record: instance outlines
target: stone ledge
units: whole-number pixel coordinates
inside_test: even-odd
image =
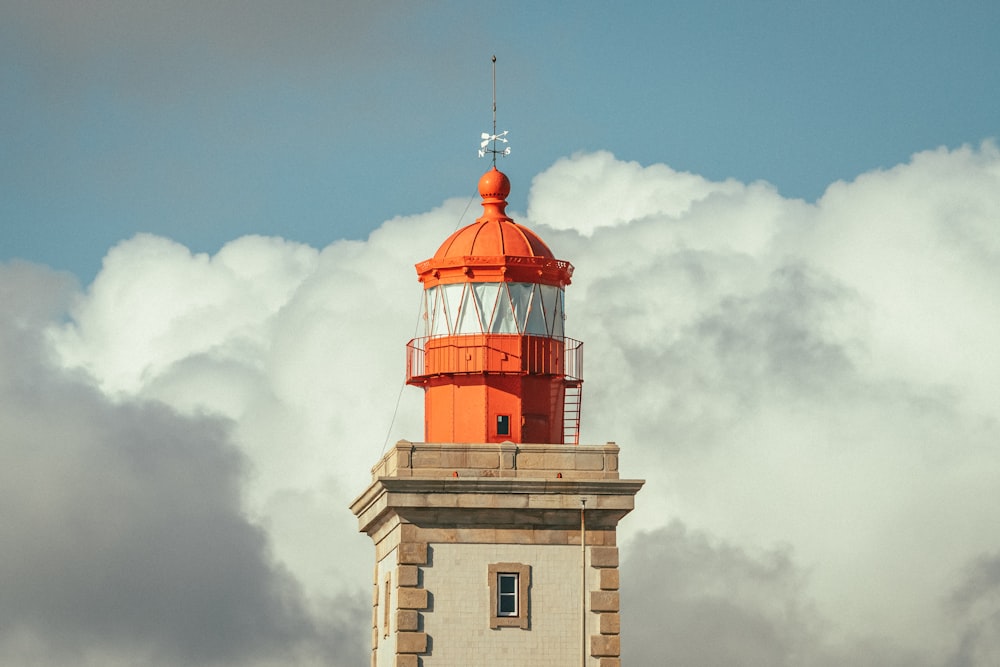
[[[546,472],[561,473],[567,477],[581,476],[586,477],[599,473],[605,477],[618,478],[619,447],[615,444],[591,445],[516,443],[415,443],[401,439],[372,469],[373,480],[382,477],[434,476],[462,470],[464,475],[479,476],[520,476],[522,470],[535,475]]]
[[[580,500],[585,498],[588,528],[613,529],[622,518],[634,508],[634,496],[645,483],[641,480],[599,479],[594,480],[501,478],[382,477],[375,481],[350,507],[359,520],[359,529],[371,535],[381,535],[399,522],[433,526],[475,525],[501,527],[524,525],[570,528],[579,525]],[[406,560],[405,564],[424,564]]]
[[[550,528],[529,526],[515,527],[492,527],[472,526],[428,527],[418,528],[408,523],[405,528],[411,528],[413,540],[435,544],[510,544],[533,545],[574,545],[578,547],[580,543],[578,525],[571,529],[565,528]],[[586,531],[587,544],[593,546],[612,546],[617,542],[614,529],[595,529]]]

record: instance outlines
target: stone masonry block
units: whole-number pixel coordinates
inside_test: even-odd
[[[499,466],[499,454],[496,452],[478,452],[474,451],[468,453],[468,467],[472,468],[489,469],[497,469]]]
[[[616,635],[591,635],[591,655],[595,657],[620,657],[620,638]]]
[[[487,542],[492,543],[495,539],[495,529],[471,528],[458,528],[453,530],[453,536],[446,539],[436,541],[451,543],[478,543]]]
[[[619,556],[617,547],[592,547],[590,554],[590,560],[591,566],[597,568],[618,567],[619,563]]]
[[[397,610],[396,615],[396,628],[400,631],[417,631],[419,628],[419,613],[415,610]]]
[[[600,533],[603,538],[601,544],[608,546],[615,546],[617,543],[616,532],[613,528],[612,530],[596,531],[591,531],[591,535],[592,534]]]
[[[454,529],[442,528],[426,528],[421,529],[420,540],[429,543],[438,543],[455,542],[453,537]],[[435,515],[444,521],[453,514],[450,510],[442,510]]]
[[[603,635],[616,635],[620,634],[620,613],[602,613],[600,616],[600,633]]]
[[[614,531],[600,530],[587,531],[587,544],[594,546],[614,546],[615,542],[615,535]]]
[[[445,450],[440,453],[439,467],[457,469],[469,467],[468,456],[469,452],[465,450]]]
[[[397,572],[397,584],[401,587],[414,587],[418,585],[419,579],[419,568],[415,565],[399,565]]]
[[[529,528],[516,528],[512,529],[496,529],[495,534],[497,542],[501,544],[515,544],[526,545],[535,543],[533,529]]]
[[[603,590],[618,590],[620,582],[619,571],[617,568],[603,568],[599,570],[599,587]]]
[[[420,632],[398,632],[396,636],[397,646],[397,653],[404,654],[412,654],[423,653],[427,651],[428,638],[426,633]],[[605,656],[611,654],[601,654]]]
[[[544,455],[541,453],[534,453],[520,452],[517,457],[516,464],[518,469],[527,470],[535,470],[544,468]]]
[[[575,451],[569,452],[551,452],[544,454],[544,467],[549,470],[574,470],[576,466],[576,460],[577,456]]]
[[[581,453],[576,456],[575,469],[585,471],[600,471],[604,469],[604,457],[603,453],[595,452],[597,453]]]
[[[620,600],[618,591],[593,591],[591,594],[591,602],[590,607],[592,611],[599,612],[616,612],[620,611]]]
[[[455,494],[457,498],[457,506],[461,508],[487,508],[496,506],[497,498],[490,494],[463,493],[461,494]]]
[[[405,449],[405,450],[397,448],[395,455],[395,468],[409,468],[411,461],[409,448]]]
[[[400,588],[397,590],[398,600],[398,608],[403,609],[419,610],[426,609],[428,605],[428,592],[426,589],[412,588]]]
[[[528,496],[527,506],[531,508],[545,509],[550,508],[562,508],[565,504],[564,498],[555,494],[537,494]],[[579,507],[579,501],[575,498],[572,499],[576,502],[576,508]]]
[[[562,530],[541,529],[533,531],[534,539],[534,544],[557,544],[561,545],[570,544],[569,531]],[[579,544],[579,538],[575,541]]]
[[[399,545],[399,555],[398,562],[401,564],[424,565],[427,563],[427,543],[421,542],[404,542]]]
[[[418,656],[411,654],[407,655],[399,655],[395,656],[394,667],[419,667],[420,664]]]
[[[441,451],[425,451],[417,450],[412,453],[411,459],[413,468],[436,468],[441,467]]]

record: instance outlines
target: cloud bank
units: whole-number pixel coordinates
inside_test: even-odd
[[[562,159],[532,181],[527,214],[516,215],[577,267],[568,295],[567,333],[586,342],[583,442],[618,441],[625,475],[648,479],[635,512],[622,524],[624,658],[638,664],[990,665],[1000,660],[1000,509],[992,499],[1000,485],[998,402],[1000,367],[1000,152],[989,144],[920,153],[904,164],[831,185],[815,204],[785,199],[766,183],[715,182],[658,165],[645,167],[598,152]],[[429,213],[387,221],[364,242],[337,242],[321,250],[277,238],[243,237],[208,257],[157,236],[140,235],[111,248],[98,277],[85,291],[48,269],[10,263],[0,271],[3,482],[3,544],[18,547],[1,565],[0,656],[10,663],[65,664],[68,655],[84,655],[93,664],[364,664],[369,639],[367,601],[372,553],[346,506],[364,487],[385,442],[422,436],[420,391],[403,387],[404,343],[414,333],[420,289],[412,272],[463,219],[465,200],[450,200]]]
[[[241,500],[247,460],[230,438],[231,422],[216,416],[184,417],[164,403],[129,399],[113,402],[77,375],[52,366],[50,353],[40,345],[39,328],[68,287],[65,278],[21,263],[0,268],[3,309],[0,326],[0,437],[4,462],[0,469],[0,504],[5,508],[0,526],[4,555],[0,562],[0,661],[6,664],[169,665],[239,664],[268,665],[295,655],[304,664],[337,664],[330,659],[341,652],[358,656],[361,643],[330,611],[307,605],[300,583],[273,558],[265,530],[248,520]],[[346,597],[338,603],[364,609],[359,599]]]

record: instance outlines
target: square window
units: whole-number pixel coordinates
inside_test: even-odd
[[[510,435],[510,415],[497,415],[497,435]]]

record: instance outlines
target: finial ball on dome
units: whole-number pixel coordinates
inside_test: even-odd
[[[491,170],[486,172],[481,178],[478,186],[479,192],[482,198],[494,198],[505,199],[510,191],[510,181],[506,175],[493,167]]]

